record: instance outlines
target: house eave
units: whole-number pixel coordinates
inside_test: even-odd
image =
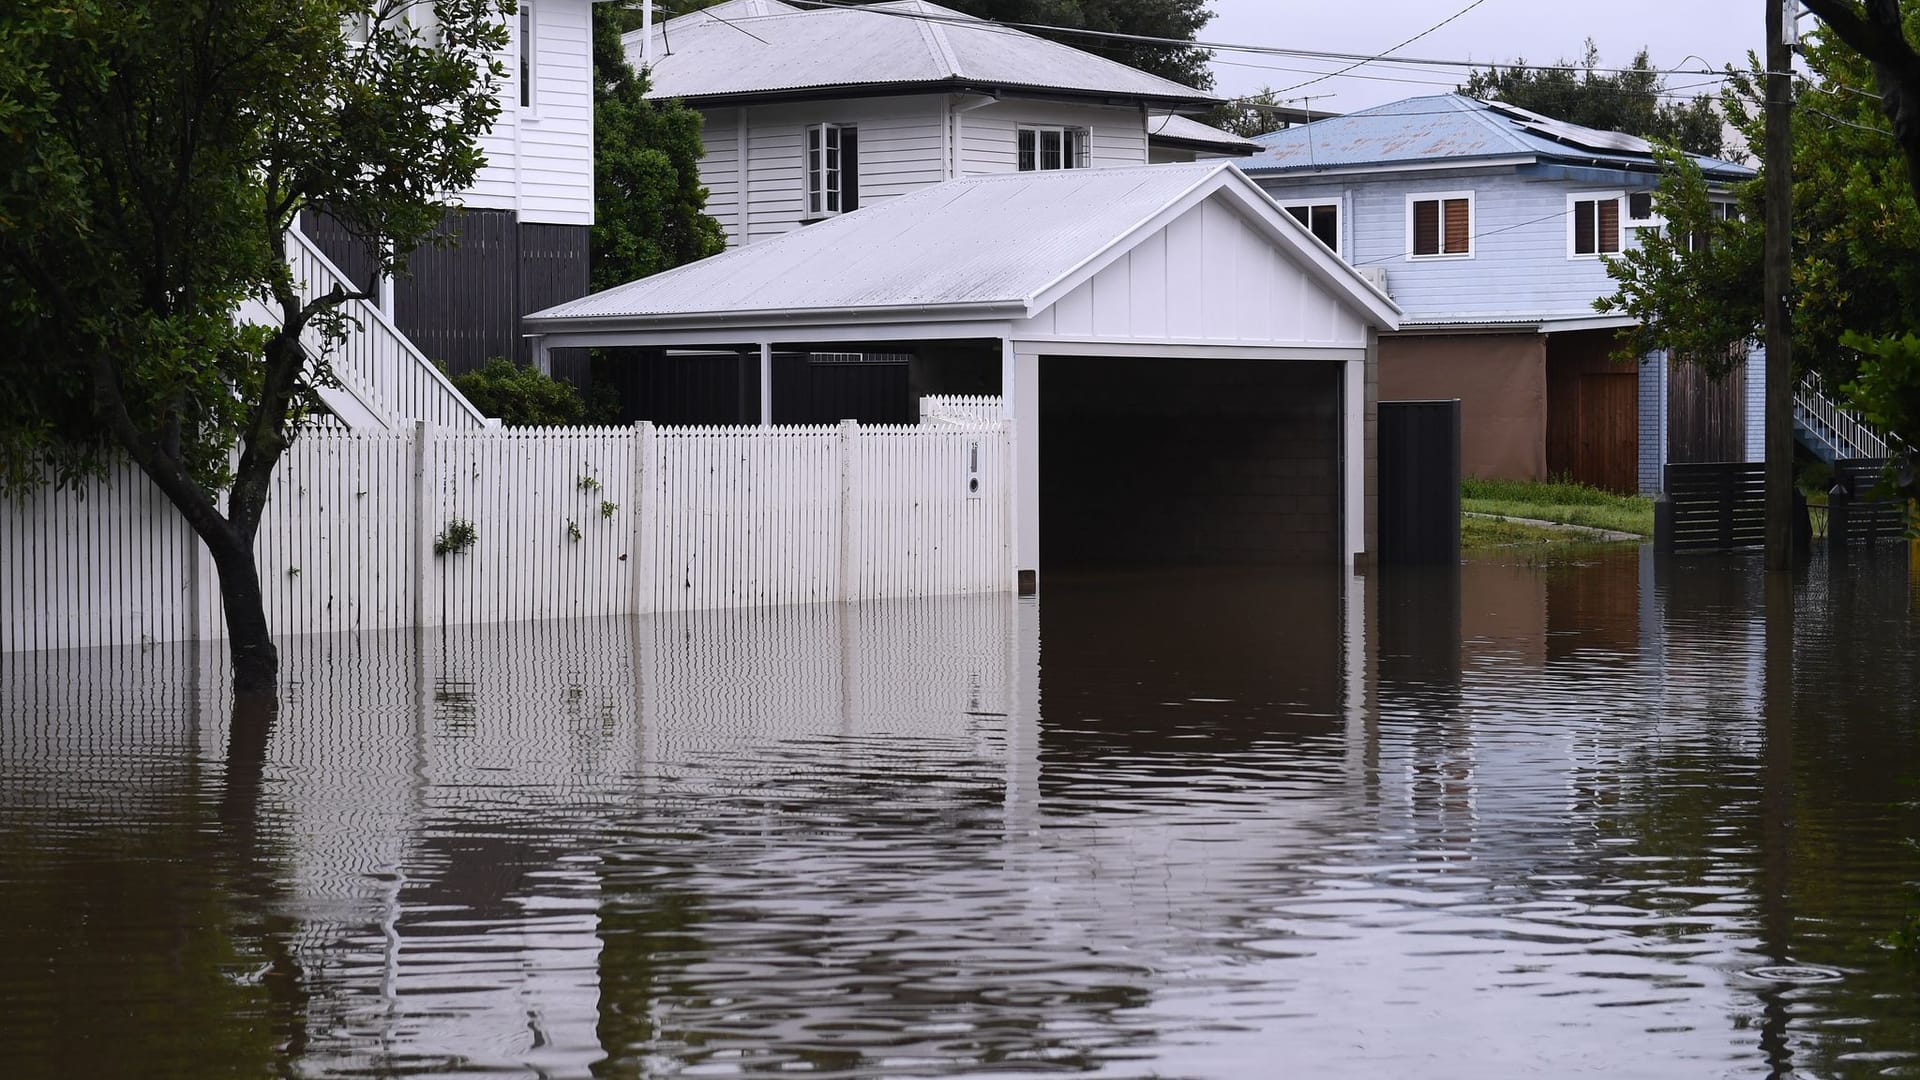
[[[789,328],[847,327],[857,331],[860,326],[906,323],[994,321],[1029,317],[1032,313],[1028,301],[995,301],[958,304],[786,309],[720,310],[687,313],[572,316],[529,316],[522,321],[528,334],[550,335],[637,332],[669,332],[677,330],[740,330],[745,338]]]
[[[1408,173],[1509,168],[1534,164],[1539,158],[1535,155],[1507,155],[1491,157],[1430,159],[1418,161],[1315,166],[1311,165],[1283,166],[1262,166],[1256,161],[1241,163],[1242,170],[1256,180],[1294,176],[1334,177],[1388,173]]]
[[[973,94],[1010,99],[1055,100],[1128,108],[1144,106],[1185,113],[1201,114],[1221,104],[1222,100],[1195,92],[1192,96],[1159,95],[1001,83],[966,79],[940,79],[936,80],[875,82],[679,95],[676,99],[696,109],[843,99],[945,94]],[[672,100],[677,96],[660,93],[647,95],[653,100]]]

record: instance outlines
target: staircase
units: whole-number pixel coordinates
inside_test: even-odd
[[[319,388],[319,395],[342,423],[355,430],[400,430],[418,419],[445,428],[474,429],[497,425],[473,406],[376,305],[362,300],[349,301],[343,309],[358,326],[349,326],[347,336],[325,350],[340,386]],[[298,229],[288,232],[289,260],[304,297],[319,296],[348,281],[345,275]],[[267,326],[278,322],[278,313],[268,305],[249,301],[240,317]],[[309,329],[302,340],[312,354],[318,355],[326,344],[317,330]]]
[[[1794,426],[1797,440],[1828,464],[1851,459],[1885,459],[1890,455],[1885,439],[1848,410],[1828,396],[1818,375],[1809,373],[1801,381],[1794,398]]]

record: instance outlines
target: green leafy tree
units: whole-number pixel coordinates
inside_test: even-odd
[[[1891,279],[1873,307],[1884,307],[1889,300],[1902,305],[1902,319],[1862,320],[1841,343],[1859,358],[1857,379],[1845,388],[1867,417],[1907,448],[1920,447],[1920,346],[1912,332],[1920,322],[1920,307],[1914,306],[1920,233],[1913,205],[1889,206],[1890,171],[1883,153],[1868,171],[1852,175],[1859,181],[1851,192],[1863,233],[1873,241],[1892,236],[1904,242],[1891,261],[1879,267]],[[1855,61],[1832,93],[1850,96],[1839,112],[1854,112],[1855,118],[1826,117],[1878,137],[1876,149],[1890,143],[1896,150],[1913,204],[1920,204],[1920,53],[1913,44],[1920,35],[1920,11],[1891,0],[1806,0],[1806,6],[1821,18],[1826,31],[1815,39],[1834,38],[1833,51],[1850,50]],[[1920,496],[1920,479],[1910,464],[1892,469],[1895,486],[1910,498]],[[1867,97],[1868,74],[1880,98],[1871,118],[1856,97]]]
[[[1212,17],[1205,0],[940,0],[943,7],[993,21],[1191,42]],[[1084,34],[1054,33],[1042,29],[1030,31],[1203,91],[1213,88],[1213,78],[1207,65],[1212,53],[1197,45],[1103,38]],[[676,12],[712,7],[721,0],[696,0],[676,7]],[[848,0],[854,3],[876,2],[872,0]]]
[[[1288,124],[1277,91],[1270,87],[1263,87],[1259,92],[1227,103],[1218,107],[1207,120],[1214,126],[1246,139],[1284,129]]]
[[[698,162],[703,155],[700,113],[677,102],[648,101],[646,76],[629,66],[619,35],[639,25],[639,13],[615,4],[595,5],[593,32],[596,220],[591,232],[591,285],[597,291],[718,253],[726,244],[719,223],[703,212],[707,192],[699,183]]]
[[[11,347],[0,352],[0,482],[15,492],[100,474],[113,457],[125,454],[165,494],[204,543],[218,572],[238,691],[271,691],[279,670],[252,552],[274,469],[333,376],[326,358],[301,343],[310,327],[337,341],[351,292],[305,296],[286,263],[287,229],[304,209],[320,210],[403,253],[430,239],[442,218],[441,197],[469,186],[483,161],[477,142],[496,117],[510,0],[438,0],[431,40],[406,17],[413,0],[0,0],[0,242],[0,318]],[[249,300],[263,306],[262,326],[241,318]],[[386,255],[383,270],[398,271],[400,256]]]
[[[1866,379],[1872,364],[1897,364],[1905,354],[1896,344],[1883,351],[1866,345],[1920,330],[1920,216],[1909,182],[1909,168],[1886,124],[1878,97],[1862,89],[1873,79],[1870,61],[1828,32],[1808,34],[1801,49],[1810,75],[1797,94],[1793,120],[1793,207],[1791,324],[1796,367],[1821,373],[1836,388],[1857,379],[1861,391],[1886,393],[1909,384],[1896,371]],[[1669,346],[1681,356],[1723,371],[1761,332],[1763,321],[1764,180],[1756,179],[1738,187],[1740,218],[1726,221],[1713,211],[1704,180],[1688,160],[1671,153],[1662,156],[1664,170],[1654,207],[1669,225],[1609,264],[1617,290],[1597,305],[1603,311],[1623,311],[1641,320],[1626,347],[1633,352]],[[1731,78],[1721,100],[1729,120],[1753,146],[1764,133],[1764,85],[1757,61]],[[1920,432],[1892,422],[1920,414],[1914,404],[1855,397],[1855,404],[1910,444]]]
[[[1666,101],[1666,78],[1652,68],[1647,51],[1643,48],[1625,71],[1601,71],[1599,53],[1590,39],[1578,64],[1564,59],[1549,67],[1528,67],[1522,59],[1512,66],[1473,72],[1459,90],[1470,96],[1507,103],[1568,122],[1602,130],[1619,131],[1651,140],[1670,143],[1695,154],[1716,157],[1723,153],[1721,120],[1709,95],[1682,101]]]

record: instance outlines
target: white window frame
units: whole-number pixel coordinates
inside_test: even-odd
[[[1405,251],[1408,261],[1472,260],[1477,254],[1477,208],[1474,192],[1470,190],[1426,191],[1407,194],[1405,202]],[[1415,254],[1414,206],[1419,202],[1436,201],[1442,204],[1439,226],[1441,251],[1431,254]],[[1468,203],[1468,247],[1466,252],[1445,252],[1444,202],[1463,199]]]
[[[539,79],[537,70],[539,36],[536,0],[519,0],[517,22],[515,31],[517,65],[514,75],[519,87],[520,113],[529,119],[537,118],[539,113],[538,104]]]
[[[1627,205],[1626,192],[1617,190],[1610,190],[1568,193],[1567,198],[1566,249],[1568,258],[1575,260],[1594,260],[1617,256],[1626,250],[1628,237]],[[1595,202],[1595,252],[1580,252],[1576,250],[1578,203]],[[1615,251],[1601,251],[1597,203],[1613,201],[1617,207],[1618,232]]]
[[[1092,167],[1091,150],[1092,133],[1089,127],[1074,125],[1049,125],[1017,124],[1015,134],[1015,171],[1059,171]],[[1041,140],[1045,133],[1053,133],[1059,137],[1061,145],[1061,165],[1051,169],[1042,164]],[[1027,132],[1034,133],[1035,150],[1034,155],[1035,165],[1032,170],[1021,170],[1019,159],[1019,143],[1021,135]],[[1066,139],[1070,131],[1076,135],[1075,152],[1070,161],[1065,151]]]
[[[1299,208],[1308,208],[1311,221],[1311,209],[1332,206],[1336,214],[1336,244],[1332,250],[1335,255],[1344,258],[1348,243],[1348,211],[1344,194],[1319,198],[1303,198],[1283,200],[1278,203],[1284,211]],[[1307,224],[1302,226],[1312,233],[1311,225]]]
[[[801,141],[803,185],[802,221],[815,221],[844,214],[845,175],[845,159],[839,133],[844,129],[857,129],[859,125],[824,122],[805,126]],[[813,145],[816,134],[819,138],[822,158],[819,169],[815,169],[813,158]],[[831,153],[835,155],[835,162],[830,169],[827,163],[829,132],[832,136]],[[827,177],[830,171],[834,179],[830,192],[827,186]],[[819,198],[819,209],[814,206],[816,194]]]

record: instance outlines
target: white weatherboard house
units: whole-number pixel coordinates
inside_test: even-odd
[[[1627,365],[1610,360],[1615,332],[1633,320],[1595,313],[1592,301],[1614,291],[1603,260],[1638,243],[1641,231],[1665,226],[1651,211],[1659,170],[1649,143],[1631,136],[1566,124],[1519,108],[1450,94],[1414,98],[1261,136],[1262,152],[1241,162],[1247,173],[1342,258],[1375,277],[1406,313],[1399,330],[1381,342],[1381,390],[1384,398],[1460,398],[1464,423],[1463,470],[1469,475],[1525,480],[1565,474],[1614,490],[1656,492],[1667,461],[1753,459],[1759,455],[1763,355],[1751,355],[1744,372],[1719,385],[1657,353]],[[1727,187],[1754,175],[1746,166],[1699,157],[1723,213],[1737,213]]]
[[[1042,569],[1105,562],[1350,562],[1370,549],[1372,525],[1373,379],[1376,333],[1399,325],[1398,309],[1227,162],[1094,169],[1015,171],[949,180],[538,313],[526,320],[541,348],[586,347],[654,350],[635,363],[657,362],[665,349],[711,349],[739,357],[757,377],[745,396],[763,426],[775,423],[782,407],[774,360],[780,353],[908,350],[938,375],[996,392],[1015,430],[1015,467],[1005,477],[970,477],[957,465],[953,482],[1014,486],[1018,569],[1027,583]]]
[[[510,41],[498,57],[504,69],[498,119],[479,143],[486,161],[470,189],[449,194],[445,233],[458,239],[455,245],[423,248],[412,254],[406,275],[376,281],[366,244],[325,215],[304,214],[294,253],[297,274],[316,295],[340,282],[377,295],[373,303],[353,302],[351,311],[359,325],[334,358],[344,386],[326,393],[330,404],[347,424],[360,429],[394,429],[416,418],[458,428],[485,422],[441,376],[436,363],[456,373],[477,368],[496,355],[525,361],[528,352],[518,318],[525,313],[584,294],[588,288],[588,233],[594,219],[591,0],[522,0],[507,21]],[[411,21],[422,34],[432,37],[432,4],[405,4],[395,18]],[[562,365],[577,378],[585,372]]]
[[[723,224],[730,245],[758,242],[831,216],[879,203],[946,180],[972,175],[1121,166],[1244,154],[1255,147],[1182,114],[1202,113],[1218,102],[1207,94],[1073,47],[979,20],[922,0],[898,0],[850,8],[789,4],[774,0],[733,0],[626,37],[629,58],[649,70],[653,96],[680,99],[703,114],[706,155],[699,172],[709,192],[707,211]]]

